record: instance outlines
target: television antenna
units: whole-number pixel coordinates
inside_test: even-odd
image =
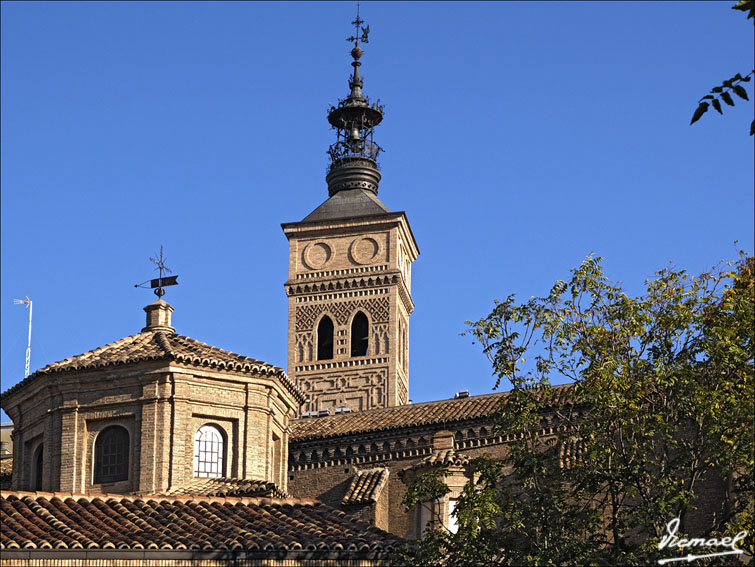
[[[17,299],[13,300],[14,304],[26,305],[26,307],[29,311],[28,339],[27,347],[25,357],[25,371],[24,378],[28,377],[30,373],[30,364],[31,342],[32,318],[32,301],[27,295],[25,300]]]

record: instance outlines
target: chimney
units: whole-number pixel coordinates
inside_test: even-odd
[[[432,448],[434,453],[445,451],[455,450],[455,436],[453,432],[449,431],[439,431],[432,437]]]
[[[171,333],[175,333],[175,328],[171,326],[171,314],[175,309],[161,298],[143,308],[146,313],[146,325],[141,332],[148,332],[161,331]]]

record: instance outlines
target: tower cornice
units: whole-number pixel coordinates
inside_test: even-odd
[[[325,232],[332,234],[342,233],[347,234],[352,231],[357,232],[363,232],[367,227],[377,229],[398,225],[406,242],[410,243],[412,260],[416,259],[420,252],[405,211],[398,211],[379,215],[374,215],[363,217],[354,217],[331,220],[307,222],[301,221],[297,222],[281,223],[282,229],[289,240],[294,236],[298,238],[317,236]]]

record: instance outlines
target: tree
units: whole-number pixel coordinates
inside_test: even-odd
[[[706,95],[701,98],[691,120],[690,125],[699,120],[708,110],[711,104],[719,114],[723,114],[722,110],[721,99],[726,104],[730,106],[735,106],[734,98],[732,97],[732,93],[747,101],[749,100],[747,92],[742,83],[749,82],[755,70],[751,72],[743,77],[739,72],[733,77],[722,82],[722,84],[715,87]],[[748,19],[755,17],[755,0],[740,0],[731,8],[733,9],[746,12]],[[750,135],[755,135],[755,119],[750,125]]]
[[[722,265],[697,277],[668,268],[655,274],[640,297],[630,297],[620,284],[607,281],[598,258],[588,257],[567,281],[557,281],[548,295],[516,304],[513,295],[496,304],[491,314],[471,323],[468,332],[482,345],[497,377],[496,387],[507,381],[512,387],[500,409],[496,427],[514,438],[504,459],[479,458],[473,461],[471,477],[456,505],[459,528],[455,535],[439,528],[407,546],[397,554],[397,563],[464,565],[491,564],[514,565],[647,565],[674,554],[657,548],[670,520],[680,518],[679,534],[708,538],[749,531],[744,545],[752,554],[755,397],[754,387],[755,260],[742,253],[738,262]],[[405,502],[408,507],[444,495],[441,473],[410,486]],[[719,500],[700,507],[700,495],[717,487],[729,487]]]

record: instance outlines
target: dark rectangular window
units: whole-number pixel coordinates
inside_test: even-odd
[[[129,435],[125,428],[118,426],[109,426],[99,434],[95,443],[95,470],[94,483],[104,483],[128,480],[129,450]]]

